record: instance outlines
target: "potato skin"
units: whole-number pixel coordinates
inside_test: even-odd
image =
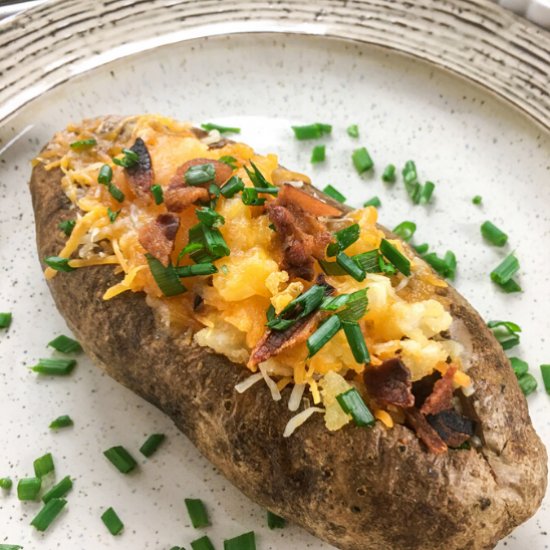
[[[379,422],[369,430],[349,425],[336,432],[327,432],[321,415],[315,415],[290,438],[281,437],[291,414],[284,405],[291,390],[283,391],[283,402],[274,402],[267,388],[260,384],[240,395],[233,386],[250,374],[244,367],[193,343],[189,335],[171,335],[156,324],[154,314],[141,293],[125,293],[109,301],[101,300],[105,289],[118,281],[111,266],[99,266],[59,274],[48,283],[58,308],[92,359],[117,380],[164,411],[218,469],[248,497],[343,550],[378,550],[385,548],[440,550],[493,548],[496,542],[532,515],[539,506],[546,489],[547,463],[546,451],[531,425],[527,406],[505,354],[475,310],[452,288],[440,289],[440,297],[449,300],[453,317],[462,321],[470,337],[474,363],[468,372],[475,382],[477,392],[467,401],[470,412],[480,421],[483,450],[451,450],[442,456],[427,453],[413,432],[401,425],[387,431]],[[59,184],[62,175],[59,170],[45,171],[40,163],[34,168],[30,184],[35,214],[39,258],[57,254],[66,238],[57,227],[59,222],[75,216]]]

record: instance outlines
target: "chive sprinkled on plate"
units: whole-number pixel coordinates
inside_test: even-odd
[[[92,138],[88,139],[84,139],[75,141],[71,143],[70,142],[70,147],[75,150],[84,150],[89,149],[97,145],[97,143],[96,139]]]
[[[422,243],[424,244],[416,245],[412,245],[415,250],[418,254],[422,256],[422,255],[426,254],[429,249],[429,245],[426,243]]]
[[[455,276],[456,272],[457,263],[455,254],[451,251],[447,251],[443,258],[439,257],[435,252],[420,255],[438,274],[445,278],[453,280]],[[427,251],[428,245],[425,245]]]
[[[74,359],[52,358],[42,358],[30,369],[39,374],[54,376],[65,376],[70,374],[78,362]]]
[[[10,312],[4,312],[0,313],[0,329],[6,329],[10,327],[12,320],[12,313]]]
[[[62,498],[72,489],[73,485],[72,481],[70,476],[66,476],[56,484],[52,487],[43,495],[42,500],[44,503],[48,503],[51,500],[55,498]]]
[[[34,470],[36,478],[41,478],[54,471],[55,469],[51,453],[46,453],[46,454],[36,459],[33,463]]]
[[[326,148],[324,144],[320,145],[317,145],[313,148],[311,156],[311,162],[312,164],[319,163],[325,161],[326,155]]]
[[[150,435],[147,439],[139,449],[142,454],[148,458],[152,456],[158,449],[159,447],[165,439],[165,434],[157,433]]]
[[[368,200],[364,202],[363,206],[365,207],[372,206],[377,207],[377,208],[381,206],[381,202],[378,196],[374,196]]]
[[[409,242],[412,237],[416,231],[417,227],[415,223],[411,221],[403,221],[395,227],[392,231],[394,233],[404,241]]]
[[[491,222],[486,220],[481,226],[481,233],[484,238],[493,245],[501,247],[505,245],[508,240],[508,235],[505,233]]]
[[[76,224],[76,220],[64,220],[58,224],[59,229],[64,232],[66,236],[70,236]]]
[[[204,536],[191,542],[191,546],[192,550],[215,550],[215,549],[211,541],[208,536]]]
[[[243,191],[244,187],[244,183],[242,179],[237,176],[233,176],[220,188],[221,195],[226,198],[230,198],[239,192]]]
[[[71,353],[79,353],[83,351],[81,346],[79,342],[71,338],[64,335],[59,335],[54,339],[50,341],[47,345],[52,348],[59,352],[66,354]]]
[[[387,183],[394,183],[396,180],[396,169],[395,165],[391,164],[390,164],[388,165],[387,165],[383,172],[382,176],[382,180]]]
[[[162,204],[164,199],[163,194],[163,189],[161,185],[157,184],[151,186],[151,192],[153,196],[155,204],[158,205]]]
[[[394,266],[402,273],[406,276],[410,276],[411,272],[410,267],[410,262],[408,258],[403,254],[393,245],[386,239],[382,239],[380,246],[380,251],[391,263]]]
[[[352,388],[336,396],[337,401],[344,412],[351,415],[356,425],[362,427],[372,426],[376,421],[356,388]]]
[[[525,396],[527,396],[534,392],[538,388],[538,384],[534,376],[529,373],[526,373],[518,377],[518,382],[521,389]]]
[[[341,328],[342,324],[339,317],[337,315],[333,315],[320,325],[317,329],[307,340],[308,356],[311,357],[315,355],[326,343],[332,339]]]
[[[205,527],[210,525],[210,523],[206,509],[201,499],[191,499],[187,498],[189,499],[185,499],[185,503],[188,513],[189,517],[194,528],[200,528]]]
[[[323,193],[324,193],[333,199],[341,203],[345,203],[346,199],[346,197],[336,189],[336,188],[329,184],[323,189]]]
[[[267,511],[267,524],[269,528],[271,530],[279,528],[284,528],[286,524],[286,520],[283,518],[279,516],[268,510]]]
[[[350,137],[354,138],[358,138],[359,136],[359,129],[357,124],[353,124],[349,126],[348,126],[346,130],[347,133]]]
[[[19,545],[5,544],[1,544],[0,542],[0,550],[22,550],[23,548],[24,547]]]
[[[519,290],[515,290],[513,286],[506,286],[512,279],[519,269],[520,265],[518,260],[512,252],[490,273],[491,280],[503,288],[506,292],[512,292],[521,290],[521,288],[514,282]]]
[[[157,259],[150,254],[146,254],[145,256],[154,279],[158,286],[165,296],[174,296],[186,292],[186,287],[182,284],[174,266],[170,264],[166,267]]]
[[[420,187],[419,198],[419,203],[426,204],[430,202],[435,188],[435,184],[430,181],[426,181],[424,185]]]
[[[4,478],[0,478],[0,489],[6,490],[10,490],[11,489],[13,484],[12,480],[8,477],[2,477]]]
[[[136,468],[137,463],[127,450],[121,446],[115,446],[103,452],[103,455],[122,473],[126,474],[130,472]]]
[[[200,125],[204,130],[209,131],[216,130],[221,133],[237,133],[237,134],[241,132],[241,128],[237,127],[232,127],[220,125],[213,123],[205,123]]]
[[[256,550],[255,533],[252,531],[243,534],[231,539],[224,540],[224,550]]]
[[[49,428],[52,429],[59,429],[72,426],[75,424],[69,415],[62,415],[57,418],[50,423]]]
[[[31,478],[23,478],[18,481],[17,490],[17,495],[19,500],[24,501],[30,501],[37,500],[41,487],[42,483],[41,478],[37,477]]]
[[[510,357],[509,359],[513,370],[517,377],[518,377],[528,372],[529,368],[528,363],[520,358],[514,357]]]
[[[482,203],[482,197],[481,195],[477,195],[472,198],[472,203],[475,205],[481,205]]]
[[[195,186],[202,185],[213,181],[216,174],[214,164],[210,163],[206,163],[194,165],[189,167],[185,173],[184,177],[185,181],[188,185]]]
[[[60,513],[67,503],[66,499],[60,498],[51,498],[43,507],[31,522],[31,525],[35,527],[38,531],[43,532],[47,530]]]
[[[64,272],[71,272],[76,269],[69,265],[70,259],[68,258],[64,258],[57,256],[50,256],[45,258],[44,257],[44,262],[51,268],[57,271]]]
[[[309,125],[297,126],[292,126],[292,129],[297,140],[302,140],[317,139],[323,136],[332,132],[332,126],[328,124],[324,123],[314,123]]]
[[[361,147],[353,151],[352,156],[352,160],[355,167],[358,173],[362,174],[372,169],[374,165],[374,163],[369,153],[365,147]]]
[[[107,529],[111,535],[115,536],[121,533],[124,529],[124,525],[118,515],[112,507],[110,507],[101,515],[101,519]]]
[[[540,367],[542,377],[546,392],[550,395],[550,364],[541,364]]]
[[[508,321],[492,320],[487,323],[487,325],[492,331],[495,337],[499,342],[505,351],[506,350],[510,349],[520,343],[520,337],[521,327],[515,323]]]

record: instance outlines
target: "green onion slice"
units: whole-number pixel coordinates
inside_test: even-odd
[[[220,214],[211,208],[209,207],[202,207],[195,210],[197,218],[208,227],[219,227],[225,223],[225,218]]]
[[[113,183],[109,183],[108,186],[108,191],[113,198],[120,203],[124,201],[125,197],[124,193],[115,185]]]
[[[490,275],[492,280],[496,283],[500,285],[504,285],[513,277],[520,267],[519,262],[513,253],[511,253],[492,271]]]
[[[477,195],[472,198],[472,203],[476,205],[480,205],[482,202],[482,196],[478,195]]]
[[[60,498],[51,498],[44,506],[31,522],[31,523],[38,531],[43,532],[47,530],[60,513],[67,503],[66,499]]]
[[[41,478],[37,477],[31,478],[24,478],[19,480],[17,487],[17,491],[18,499],[22,501],[37,500],[38,495],[40,491],[42,483]]]
[[[422,257],[438,274],[446,278],[454,279],[455,275],[457,262],[456,261],[456,257],[452,251],[447,251],[444,258],[440,258],[435,252],[424,254]],[[427,250],[428,245],[425,246]]]
[[[191,542],[191,546],[192,550],[215,550],[215,549],[213,545],[208,536],[204,536]]]
[[[98,175],[98,183],[105,185],[109,185],[111,183],[113,174],[112,169],[109,165],[105,164],[101,167],[101,168]]]
[[[8,328],[11,324],[12,320],[12,313],[10,312],[3,312],[1,313],[0,314],[0,329],[4,329]]]
[[[57,351],[65,354],[72,353],[79,353],[83,351],[81,346],[78,341],[64,335],[60,335],[54,339],[47,344],[50,348],[51,347]]]
[[[17,545],[5,544],[1,544],[0,542],[0,550],[22,550],[23,548],[23,546]]]
[[[165,439],[165,434],[157,433],[150,435],[147,439],[139,449],[142,454],[148,458],[152,456],[158,449],[159,447]]]
[[[251,531],[231,539],[224,540],[224,550],[256,550],[255,532]]]
[[[511,279],[510,280],[503,284],[499,284],[497,283],[500,288],[506,293],[522,292],[522,288],[521,287],[515,280]]]
[[[323,193],[324,193],[333,199],[341,203],[345,203],[346,199],[346,197],[336,189],[336,188],[329,184],[323,189]]]
[[[30,369],[39,374],[57,376],[65,376],[70,374],[78,362],[73,359],[67,359],[57,358],[53,359],[49,358],[50,359],[39,359],[38,363]]]
[[[339,317],[337,315],[333,315],[326,320],[307,340],[306,344],[309,352],[308,357],[312,357],[327,343],[332,339],[341,328],[342,324]]]
[[[510,357],[509,359],[513,370],[517,377],[518,377],[528,372],[529,368],[528,363],[520,358],[514,357]]]
[[[175,268],[178,277],[182,278],[184,277],[201,276],[205,276],[217,273],[218,271],[217,267],[210,263],[203,263],[187,266],[182,266]]]
[[[432,196],[435,189],[435,185],[432,181],[428,181],[420,188],[419,197],[419,203],[426,204],[430,202]]]
[[[124,525],[115,511],[112,507],[109,507],[101,516],[102,521],[110,533],[115,536],[121,533],[124,528]]]
[[[262,188],[270,188],[271,186],[261,172],[251,160],[250,162],[252,170],[245,166],[244,168],[251,181],[255,187],[259,189]]]
[[[62,415],[57,418],[50,423],[49,428],[52,429],[58,429],[72,426],[74,423],[70,416],[66,415]]]
[[[378,196],[374,196],[368,200],[365,202],[364,202],[363,206],[366,207],[370,206],[379,207],[381,206],[381,202]]]
[[[501,230],[490,221],[485,221],[481,226],[481,231],[482,235],[487,241],[496,246],[501,247],[505,245],[508,240],[508,235]]]
[[[120,210],[116,211],[112,211],[108,206],[107,213],[111,223],[114,223],[120,213]]]
[[[59,229],[63,231],[64,232],[66,236],[70,236],[76,224],[76,220],[64,220],[58,224]]]
[[[237,176],[232,176],[220,189],[221,194],[226,198],[231,198],[237,193],[242,191],[245,187],[243,180]]]
[[[224,126],[213,123],[205,123],[200,125],[205,130],[209,131],[214,130],[216,130],[221,133],[240,133],[241,129],[237,127],[232,127]]]
[[[151,192],[153,196],[155,204],[158,205],[162,204],[164,199],[163,194],[163,189],[161,185],[160,184],[156,184],[151,186]]]
[[[175,296],[183,293],[187,290],[182,284],[177,273],[176,269],[171,263],[166,267],[158,260],[150,254],[146,254],[145,256],[154,279],[158,286],[165,296]]]
[[[37,478],[41,478],[54,471],[55,467],[54,468],[53,458],[50,452],[38,458],[33,462],[34,471]]]
[[[252,206],[262,206],[265,202],[266,198],[259,198],[258,191],[256,188],[245,188],[242,192],[242,201],[245,205]]]
[[[342,322],[358,322],[365,314],[368,306],[367,289],[365,288],[352,293],[348,295],[348,299],[345,305],[345,308],[337,314]]]
[[[267,513],[267,523],[268,527],[272,530],[278,528],[284,528],[286,524],[286,520],[283,518],[279,516],[268,510]]]
[[[185,499],[185,504],[192,524],[194,528],[200,528],[205,527],[210,525],[210,523],[206,509],[201,499]]]
[[[390,164],[386,166],[382,175],[382,180],[387,183],[394,183],[396,180],[396,169],[395,165],[391,164]]]
[[[123,156],[122,158],[113,158],[113,163],[124,168],[131,168],[139,162],[139,155],[134,151],[130,149],[125,148],[122,150]]]
[[[75,142],[70,143],[70,147],[75,150],[83,150],[88,149],[96,145],[97,141],[95,139],[91,138],[90,139],[86,139],[74,141]]]
[[[374,417],[356,388],[352,388],[336,396],[336,398],[340,406],[346,413],[351,415],[356,425],[361,427],[372,426],[375,422]]]
[[[374,163],[369,153],[365,147],[361,147],[361,148],[354,150],[352,154],[352,160],[355,167],[358,173],[361,174],[373,168]]]
[[[394,233],[404,241],[409,242],[413,236],[417,228],[416,224],[411,221],[404,221],[399,224],[393,229],[393,233]]]
[[[212,182],[214,180],[216,173],[215,168],[213,163],[205,163],[194,165],[189,167],[185,173],[184,178],[187,184],[193,186],[201,185],[203,184]]]
[[[134,470],[137,465],[137,463],[134,459],[124,447],[120,446],[116,446],[107,450],[103,453],[106,458],[122,473],[126,474]]]
[[[237,167],[237,160],[235,157],[228,155],[224,155],[219,158],[219,161],[230,166],[231,168],[236,169]]]
[[[10,478],[6,477],[2,478],[0,478],[0,488],[6,490],[10,490],[13,484],[12,480]]]
[[[202,248],[194,251],[190,253],[191,259],[197,263],[211,262],[213,260],[230,255],[230,250],[221,233],[217,228],[210,228],[200,222],[189,230],[189,243],[197,243],[202,245]]]
[[[312,164],[319,163],[325,161],[326,155],[326,148],[324,144],[322,145],[317,145],[313,148],[311,156],[311,162]]]
[[[360,226],[356,223],[334,233],[334,237],[337,241],[328,245],[327,250],[327,255],[331,257],[335,256],[346,249],[359,239],[360,233]]]
[[[339,252],[336,257],[336,262],[345,272],[351,276],[356,280],[360,282],[364,280],[366,276],[366,272],[350,257],[343,252]]]
[[[57,256],[44,257],[44,261],[48,266],[57,271],[66,272],[71,272],[76,269],[69,265],[70,259],[68,258],[64,258]]]
[[[422,243],[424,244],[416,245],[412,245],[415,250],[418,254],[422,256],[422,255],[426,254],[429,249],[429,245],[426,243]]]
[[[328,124],[322,123],[314,123],[309,125],[297,126],[292,126],[292,129],[297,140],[317,139],[321,137],[326,134],[330,134],[332,131],[332,126]]]
[[[319,308],[325,296],[326,291],[325,287],[318,285],[313,285],[312,287],[293,300],[276,316],[267,322],[267,327],[272,330],[281,331],[285,330],[295,324],[298,320],[303,318]]]
[[[538,384],[535,378],[529,373],[525,373],[518,378],[518,382],[521,389],[525,396],[527,396],[534,392],[537,388]]]
[[[72,489],[73,485],[72,481],[70,476],[66,476],[43,495],[42,500],[45,504],[46,503],[55,498],[62,498]]]
[[[541,364],[540,367],[542,377],[546,392],[550,395],[550,364]]]
[[[341,323],[349,345],[355,359],[357,363],[370,363],[370,355],[365,340],[364,336],[358,323],[356,322],[346,322]]]
[[[410,267],[410,262],[408,258],[404,255],[386,239],[382,239],[380,246],[380,251],[384,256],[388,260],[402,273],[406,276],[410,276],[411,272]]]
[[[504,321],[494,320],[488,322],[487,326],[492,330],[494,335],[505,351],[506,350],[510,349],[520,343],[520,336],[521,328],[517,324],[510,321]]]
[[[358,138],[359,136],[359,132],[358,125],[356,124],[351,124],[346,130],[348,135],[353,138]]]

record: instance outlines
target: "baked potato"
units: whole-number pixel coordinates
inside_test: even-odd
[[[416,549],[488,549],[534,513],[546,492],[547,453],[531,425],[526,402],[503,350],[474,309],[403,242],[377,224],[376,208],[353,211],[314,189],[308,177],[283,169],[275,155],[260,156],[247,146],[157,115],[90,119],[56,134],[35,160],[30,186],[35,214],[38,251],[57,307],[92,359],[111,376],[165,412],[209,460],[249,498],[343,550]]]

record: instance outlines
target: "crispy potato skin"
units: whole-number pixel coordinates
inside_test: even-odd
[[[303,526],[306,530],[344,550],[378,550],[382,548],[440,550],[493,548],[495,543],[536,511],[546,491],[547,463],[546,451],[532,427],[525,401],[505,354],[474,309],[452,288],[440,289],[440,297],[449,301],[454,318],[461,320],[470,337],[474,363],[469,371],[477,390],[467,405],[481,424],[482,450],[453,450],[438,456],[427,453],[411,430],[399,425],[388,431],[378,421],[373,429],[360,429],[350,425],[336,432],[327,432],[321,415],[315,415],[288,440],[281,436],[291,414],[284,405],[273,401],[267,388],[260,384],[241,395],[234,390],[235,384],[250,374],[244,367],[193,343],[188,336],[170,334],[158,326],[143,294],[125,293],[107,302],[101,299],[106,288],[118,280],[111,266],[99,266],[59,274],[48,283],[58,308],[92,359],[114,378],[164,411],[201,451],[235,486],[257,503]],[[60,170],[46,172],[41,164],[35,166],[30,184],[35,214],[39,258],[57,254],[66,238],[57,227],[59,222],[75,216],[60,186]],[[286,389],[282,404],[289,397]]]

